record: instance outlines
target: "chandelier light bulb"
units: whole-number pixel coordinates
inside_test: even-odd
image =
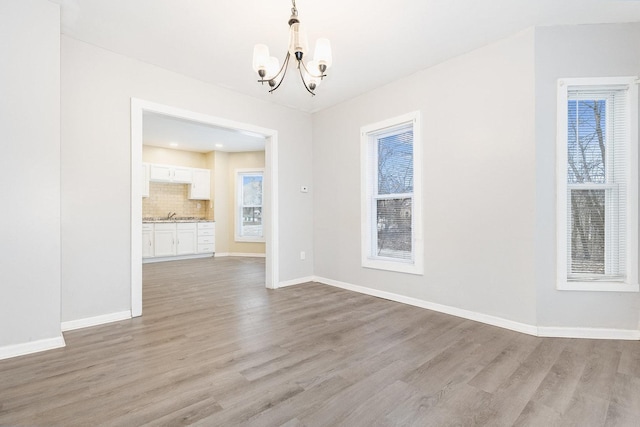
[[[316,42],[314,54],[314,61],[320,66],[325,64],[325,70],[320,69],[323,73],[326,69],[331,67],[332,63],[332,55],[330,43],[328,39],[324,38],[319,38]]]
[[[253,57],[253,67],[254,71],[260,74],[260,71],[266,71],[269,59],[269,50],[267,46],[263,44],[257,44],[254,46]]]

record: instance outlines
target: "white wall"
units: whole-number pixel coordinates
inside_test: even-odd
[[[130,119],[130,101],[132,97],[213,116],[277,130],[279,148],[280,280],[285,281],[312,275],[312,263],[297,262],[297,251],[312,246],[312,200],[299,197],[299,185],[311,182],[311,115],[242,95],[98,48],[63,35],[62,45],[62,320],[68,321],[121,312],[130,309]]]
[[[313,118],[314,226],[315,274],[322,277],[429,302],[528,324],[536,323],[536,296],[534,280],[535,175],[533,30],[529,30],[387,85],[348,102],[315,114]],[[422,134],[424,178],[423,186],[425,245],[425,274],[420,276],[367,269],[360,266],[360,127],[418,109],[422,116]]]
[[[1,190],[3,205],[0,226],[0,346],[0,357],[64,344],[60,330],[60,88],[59,80],[60,30],[60,6],[44,0],[11,0],[0,2],[0,107],[0,127],[3,139],[0,165],[3,175]]]
[[[637,76],[640,72],[640,23],[631,24],[546,27],[537,28],[535,37],[536,77],[536,234],[536,282],[538,297],[538,321],[540,326],[552,326],[606,328],[637,330],[640,311],[640,295],[636,293],[620,293],[557,291],[555,282],[556,266],[555,189],[556,96],[557,78],[578,77]]]

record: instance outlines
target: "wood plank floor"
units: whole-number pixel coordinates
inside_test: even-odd
[[[92,426],[187,425],[216,426],[246,425],[261,426],[451,426],[640,426],[640,342],[626,341],[543,339],[315,283],[269,291],[264,288],[264,259],[216,258],[144,265],[144,317],[65,333],[67,348],[0,361],[0,426]]]

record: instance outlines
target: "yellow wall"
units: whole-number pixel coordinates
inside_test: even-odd
[[[216,152],[209,160],[214,164],[213,191],[216,226],[216,251],[224,253],[265,254],[265,242],[235,242],[235,210],[236,202],[235,177],[237,169],[265,168],[265,154],[263,150],[258,152],[244,152],[238,153]]]
[[[180,150],[157,147],[153,146],[143,145],[143,151],[142,156],[143,162],[195,168],[207,168],[207,163],[206,154],[202,153]]]

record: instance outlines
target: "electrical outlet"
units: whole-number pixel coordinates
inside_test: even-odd
[[[301,251],[300,254],[300,258],[301,260],[305,260],[306,259],[306,255],[305,251]]]

